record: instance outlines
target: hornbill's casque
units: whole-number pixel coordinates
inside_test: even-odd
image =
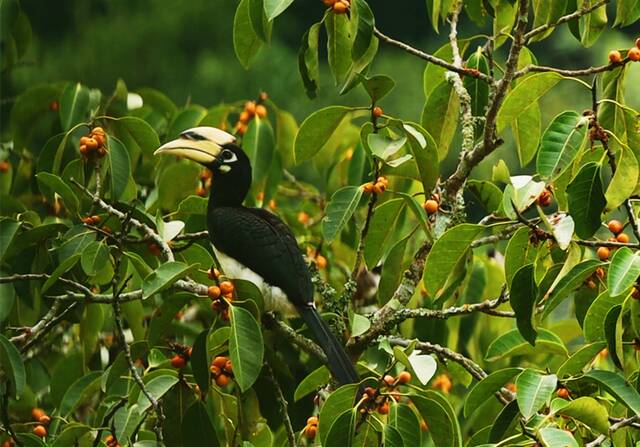
[[[314,291],[309,271],[293,234],[286,224],[273,214],[263,209],[242,206],[251,185],[252,172],[249,158],[237,144],[233,135],[213,127],[196,127],[183,132],[179,138],[165,144],[156,150],[155,154],[175,155],[196,161],[213,172],[213,181],[208,204],[207,218],[209,235],[217,258],[226,274],[233,278],[245,279],[254,283],[263,290],[268,309],[289,312],[295,309],[307,324],[327,356],[330,370],[340,383],[353,383],[359,380],[353,364],[316,309],[313,299]]]

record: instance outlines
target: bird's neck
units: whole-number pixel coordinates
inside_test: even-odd
[[[249,166],[249,169],[240,168],[234,169],[227,173],[216,172],[213,178],[209,199],[209,208],[220,207],[240,207],[249,191],[251,184],[251,171]]]

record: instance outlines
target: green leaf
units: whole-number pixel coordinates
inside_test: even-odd
[[[371,219],[367,236],[367,241],[364,251],[364,258],[367,266],[372,269],[376,266],[384,254],[395,231],[397,222],[402,211],[406,204],[404,199],[400,198],[387,201],[375,208],[373,216]]]
[[[272,163],[275,146],[274,133],[269,121],[256,117],[250,123],[242,141],[244,150],[251,160],[252,172],[252,178],[254,182],[260,182],[264,179],[268,172]]]
[[[308,97],[313,100],[316,97],[319,86],[319,73],[318,46],[319,32],[321,23],[319,22],[312,25],[309,29],[303,36],[301,45],[298,54],[298,65],[300,74]]]
[[[390,425],[385,425],[384,429],[383,442],[384,447],[404,447],[403,439],[399,431],[394,427]]]
[[[265,0],[249,0],[249,11],[251,26],[257,36],[265,43],[269,43],[271,38],[272,25],[267,18],[263,2]]]
[[[512,367],[499,370],[492,373],[487,376],[475,385],[466,395],[464,406],[464,416],[468,417],[476,410],[493,397],[494,394],[517,374],[523,370],[520,368]]]
[[[574,438],[571,433],[561,429],[548,426],[539,429],[539,436],[543,447],[555,447],[559,446],[568,447],[579,447],[578,444]]]
[[[354,407],[358,384],[349,384],[341,387],[331,393],[320,410],[318,432],[321,445],[327,445],[326,441],[333,422],[342,414]]]
[[[234,374],[240,388],[243,392],[250,388],[257,378],[262,368],[264,349],[262,334],[259,324],[248,310],[235,306],[231,306],[231,331],[229,343],[229,352],[234,371]]]
[[[89,104],[90,98],[89,89],[83,86],[79,83],[74,84],[69,84],[64,90],[60,98],[59,110],[61,126],[64,131],[67,131],[75,125],[79,123],[86,118],[89,112]]]
[[[602,182],[600,176],[600,167],[596,162],[591,162],[584,165],[567,187],[568,203],[569,211],[575,223],[575,230],[577,235],[583,239],[587,239],[594,235],[601,225],[601,215],[604,210],[606,203],[605,197],[603,193]]]
[[[477,77],[471,76],[465,76],[463,82],[464,85],[471,97],[471,104],[472,114],[475,116],[484,116],[489,97],[489,87],[486,81],[478,79]],[[484,55],[481,47],[479,46],[475,52],[468,58],[466,65],[466,69],[474,69],[481,73],[485,74],[489,74],[489,67],[487,59]]]
[[[408,267],[410,261],[405,259],[406,248],[410,237],[407,236],[394,244],[386,257],[379,283],[377,295],[379,304],[384,305],[392,296],[400,283],[403,273]]]
[[[197,266],[188,266],[180,262],[168,262],[161,265],[154,271],[150,275],[145,278],[142,286],[143,294],[143,299],[145,299],[168,288],[175,282],[186,275],[190,270]]]
[[[114,435],[116,439],[122,440],[129,439],[136,429],[136,428],[140,423],[142,419],[142,415],[138,406],[135,404],[129,407],[122,407],[117,410],[113,417],[113,425],[115,429]]]
[[[156,131],[145,121],[139,118],[127,116],[111,120],[111,127],[113,134],[128,150],[132,154],[141,154],[148,159],[153,158],[153,152],[161,145]],[[134,162],[137,159],[132,157]]]
[[[296,388],[294,395],[294,401],[297,401],[317,390],[328,383],[331,377],[331,374],[326,366],[321,366],[305,377]]]
[[[590,13],[582,16],[579,20],[579,25],[580,39],[583,46],[587,48],[592,46],[606,28],[607,20],[606,5],[603,5]],[[597,0],[577,0],[578,9],[584,9],[589,7],[597,2]]]
[[[593,302],[586,313],[583,324],[583,330],[586,341],[605,341],[605,323],[606,317],[610,310],[615,306],[621,304],[624,296],[613,297],[610,295],[609,290],[604,290]]]
[[[168,119],[176,113],[177,109],[176,105],[163,93],[150,87],[145,87],[135,91],[143,98],[143,104],[152,108],[162,114],[166,118]]]
[[[542,137],[540,149],[537,156],[536,164],[538,173],[545,178],[554,179],[560,176],[571,164],[577,155],[585,139],[587,128],[585,118],[573,111],[565,111],[556,116],[546,129]]]
[[[531,105],[512,122],[512,130],[521,167],[526,166],[534,157],[538,151],[538,147],[541,135],[542,125],[541,110],[538,103]]]
[[[610,358],[615,366],[622,370],[623,368],[621,358],[623,358],[622,345],[622,322],[620,318],[622,310],[622,305],[615,305],[609,309],[605,318],[604,325],[604,332]]]
[[[99,391],[100,379],[103,371],[92,371],[81,377],[71,384],[64,394],[59,406],[59,412],[61,416],[66,417],[70,415],[80,403],[91,397],[94,397],[96,392]]]
[[[333,194],[325,212],[326,214],[322,221],[322,233],[327,243],[331,243],[341,232],[344,227],[350,220],[360,201],[363,191],[360,186],[348,186],[340,189]]]
[[[514,232],[507,245],[505,253],[505,274],[507,285],[511,288],[515,274],[519,269],[527,264],[535,261],[538,250],[535,245],[531,244],[529,238],[530,229],[526,227],[522,227]]]
[[[346,14],[341,14],[329,13],[326,17],[324,22],[327,34],[327,48],[329,68],[335,80],[335,86],[340,85],[343,81],[348,72],[351,65],[351,40],[349,36],[349,21]]]
[[[503,334],[496,339],[489,345],[485,358],[487,361],[491,361],[506,357],[518,355],[529,354],[536,352],[553,353],[566,356],[568,355],[566,348],[560,338],[552,332],[539,327],[535,349],[522,337],[517,329],[513,329]]]
[[[5,377],[8,380],[10,393],[13,398],[18,399],[22,396],[26,383],[26,373],[22,358],[20,353],[13,343],[8,339],[4,335],[0,334],[0,366]]]
[[[621,376],[613,372],[601,370],[591,370],[583,377],[594,382],[603,388],[630,409],[636,414],[640,414],[640,394]]]
[[[49,107],[50,103],[59,99],[64,84],[57,83],[55,84],[46,84],[28,88],[17,97],[11,108],[10,127],[15,150],[20,151],[25,148],[36,149],[32,146],[37,127],[32,124],[47,120],[47,117],[51,115]]]
[[[640,17],[640,0],[629,0],[631,1],[616,2],[616,17],[615,21],[614,26],[619,25],[623,27],[628,26],[636,22]]]
[[[116,137],[109,137],[109,142],[108,157],[110,169],[110,184],[111,198],[116,201],[120,199],[131,179],[131,163],[127,149]]]
[[[537,0],[533,2],[534,10],[534,22],[532,28],[536,28],[546,24],[555,23],[559,18],[565,14],[567,4],[567,0]],[[556,29],[552,26],[550,29],[533,37],[530,41],[539,41],[547,37]]]
[[[69,185],[56,175],[46,172],[39,172],[36,176],[38,183],[43,194],[48,190],[59,195],[68,211],[70,216],[76,216],[79,210],[80,206],[78,198]],[[53,194],[51,194],[51,198],[53,198]]]
[[[365,77],[362,81],[363,86],[367,92],[372,102],[375,103],[379,101],[389,93],[395,86],[395,81],[391,77],[384,75],[374,75],[368,78]]]
[[[356,422],[356,411],[353,409],[348,409],[340,414],[333,420],[326,437],[326,441],[322,444],[327,445],[350,447],[354,445],[353,440],[355,434]]]
[[[606,347],[606,342],[595,342],[583,346],[564,362],[557,370],[556,374],[559,378],[563,378],[567,376],[577,375],[581,373],[584,366],[591,362],[594,357]]]
[[[470,224],[461,224],[450,229],[441,236],[435,243],[431,249],[427,258],[423,280],[426,289],[429,294],[434,297],[438,295],[445,284],[450,274],[461,259],[465,257],[470,249],[470,244],[483,229],[482,226]]]
[[[195,340],[190,361],[191,368],[193,372],[194,378],[200,388],[202,395],[206,395],[208,391],[211,380],[211,374],[209,369],[210,363],[207,348],[207,342],[209,335],[209,329],[201,331]]]
[[[538,102],[538,100],[560,81],[563,77],[555,72],[534,74],[521,80],[507,95],[497,115],[497,122],[498,132],[502,132],[506,127],[512,123],[530,107]]]
[[[421,433],[419,421],[414,411],[407,404],[392,404],[387,422],[398,430],[403,440],[404,445],[409,446],[417,446],[421,445]]]
[[[404,123],[403,125],[409,144],[409,149],[415,160],[422,184],[425,192],[430,192],[436,185],[439,175],[438,149],[434,140],[428,132],[418,125],[413,123]]]
[[[254,30],[251,23],[250,12],[250,0],[241,0],[236,10],[233,25],[233,42],[235,53],[239,61],[245,69],[248,69],[263,43]]]
[[[617,208],[624,203],[624,201],[632,195],[640,183],[640,170],[638,162],[634,153],[630,149],[620,147],[616,153],[617,163],[617,168],[609,184],[605,193],[607,209],[612,210]]]
[[[371,10],[366,1],[362,0],[355,0],[352,4],[352,13],[355,10],[357,18],[356,31],[353,43],[351,57],[352,55],[352,60],[356,61],[365,55],[373,37],[373,33],[375,21]]]
[[[178,377],[171,374],[163,373],[146,382],[146,388],[149,394],[158,400],[172,388],[179,381]],[[137,405],[142,413],[151,407],[151,403],[145,394],[145,393],[140,392],[137,399]],[[162,370],[156,370],[160,372]]]
[[[267,17],[269,21],[271,21],[278,16],[284,12],[293,2],[293,0],[264,0],[264,9]]]
[[[196,400],[185,412],[182,419],[182,424],[181,428],[183,445],[186,446],[205,445],[213,447],[217,447],[219,444],[212,422],[204,402],[200,400]]]
[[[553,236],[558,244],[558,247],[562,250],[566,250],[569,248],[572,238],[574,232],[575,224],[571,216],[564,214],[559,214],[553,218],[549,223],[551,227]]]
[[[534,268],[534,264],[526,264],[517,271],[514,275],[510,291],[510,303],[515,313],[517,326],[518,330],[525,340],[526,340],[534,347],[537,334],[534,325],[534,310],[537,297],[537,286],[535,281]]]
[[[208,113],[207,109],[198,105],[192,104],[181,109],[174,117],[167,131],[166,140],[172,140],[178,138],[181,132],[187,129],[197,126],[205,118]]]
[[[313,113],[304,120],[300,127],[294,143],[294,153],[296,163],[300,163],[314,157],[325,145],[343,121],[353,109],[341,106],[331,106],[319,110]]]
[[[50,275],[43,285],[41,291],[44,294],[50,287],[54,285],[61,276],[75,266],[80,259],[81,255],[82,254],[78,253],[66,259],[56,267],[54,271]]]
[[[81,257],[81,265],[85,273],[89,276],[95,276],[101,268],[102,269],[109,261],[109,253],[107,245],[103,242],[93,241],[83,250]],[[68,261],[70,258],[65,261]]]
[[[542,406],[544,404],[549,401],[556,388],[557,378],[555,375],[543,375],[531,369],[526,369],[516,378],[517,396],[518,407],[525,420],[531,419]]]
[[[418,394],[412,394],[411,399],[419,413],[428,424],[429,431],[436,447],[462,447],[460,427],[454,411],[449,402],[440,394],[431,390]]]
[[[545,300],[545,306],[542,317],[544,319],[572,292],[583,284],[585,280],[593,274],[597,268],[603,265],[598,259],[587,259],[572,267],[570,271],[558,281],[553,289],[546,292],[543,298]]]
[[[489,436],[489,442],[496,443],[506,437],[509,430],[513,425],[513,421],[519,418],[518,400],[513,400],[500,410],[498,415],[491,425]]]
[[[57,435],[52,445],[54,447],[67,447],[71,446],[80,445],[80,439],[85,435],[91,431],[91,427],[83,424],[73,422],[66,425],[62,431]]]
[[[457,127],[460,103],[458,98],[449,82],[444,81],[439,84],[431,93],[427,98],[421,117],[421,125],[433,138],[437,144],[439,158],[441,161],[446,158],[449,148]]]
[[[628,290],[640,276],[640,252],[635,252],[627,247],[622,247],[615,251],[610,264],[607,274],[607,285],[611,296],[616,296],[621,294]]]
[[[487,181],[481,181],[473,179],[470,179],[466,184],[467,189],[473,193],[485,209],[487,213],[492,213],[497,212],[502,202],[502,192],[494,183]]]
[[[394,139],[386,135],[378,133],[372,133],[367,136],[367,143],[373,155],[381,160],[385,161],[398,152],[405,144],[407,140],[406,136],[403,136],[397,139]]]

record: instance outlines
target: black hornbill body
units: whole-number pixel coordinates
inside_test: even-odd
[[[353,383],[359,380],[353,364],[316,309],[313,300],[314,291],[309,271],[293,234],[286,224],[273,214],[263,209],[246,207],[242,204],[250,188],[252,177],[250,160],[237,144],[234,136],[216,128],[208,127],[197,127],[183,132],[179,138],[160,147],[155,153],[166,153],[191,159],[213,171],[214,177],[209,199],[207,220],[210,238],[223,269],[231,277],[247,279],[257,284],[264,291],[266,306],[279,310],[295,309],[304,320],[327,355],[330,369],[340,383]]]

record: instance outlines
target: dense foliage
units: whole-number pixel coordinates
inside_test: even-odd
[[[319,90],[324,39],[329,70],[340,95],[361,88],[368,102],[320,108],[300,122],[262,91],[232,103],[178,106],[162,92],[148,87],[129,92],[123,80],[109,93],[73,81],[31,86],[11,102],[10,121],[3,124],[0,166],[0,436],[1,446],[301,445],[350,446],[633,446],[640,440],[640,113],[624,102],[631,70],[640,65],[640,41],[630,40],[594,67],[571,69],[540,65],[531,45],[567,28],[576,39],[572,45],[588,48],[612,28],[640,24],[640,0],[427,0],[429,24],[442,34],[442,47],[431,55],[385,35],[376,26],[373,12],[366,0],[324,0],[327,9],[302,37],[297,68],[309,99],[322,94]],[[226,277],[214,260],[206,232],[206,196],[214,178],[194,162],[152,155],[160,144],[195,126],[215,126],[236,134],[253,163],[253,185],[246,205],[266,207],[290,224],[308,258],[321,309],[357,363],[363,385],[333,386],[322,352],[299,321],[266,311],[264,297],[253,283]],[[396,84],[389,76],[368,72],[381,44],[425,61],[422,117],[390,116],[381,108]],[[233,45],[239,62],[247,68],[270,39],[275,18],[284,23],[293,0],[241,0],[233,17]],[[31,27],[17,0],[0,0],[3,77],[21,63],[29,45]],[[589,110],[569,109],[544,122],[544,95],[576,84]],[[472,170],[495,151],[506,146],[519,163],[495,162],[490,178],[473,178]],[[459,39],[460,20],[472,21],[483,33]],[[444,169],[446,158],[457,160],[453,170]]]

